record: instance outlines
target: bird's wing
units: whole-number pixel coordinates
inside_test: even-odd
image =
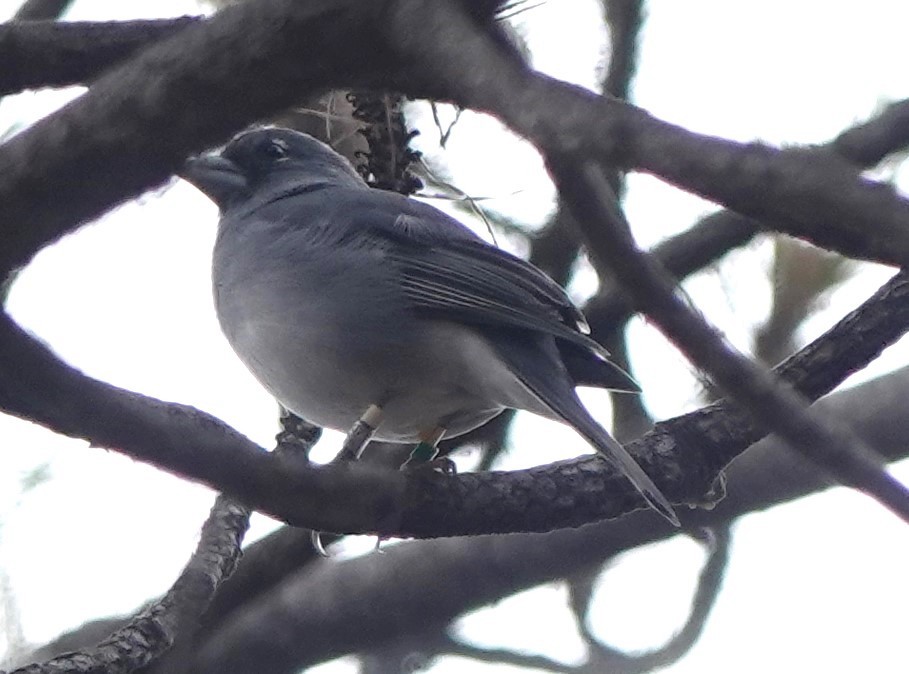
[[[392,224],[386,220],[375,232],[393,244],[386,247],[384,254],[398,272],[406,296],[417,313],[493,327],[515,327],[549,334],[576,344],[606,357],[605,349],[585,334],[589,330],[583,315],[558,285],[536,267],[521,259],[484,242],[458,223],[457,236],[451,236],[453,220],[433,209],[420,207],[398,215]]]
[[[407,296],[418,311],[447,314],[474,322],[521,327],[550,333],[573,341],[584,336],[581,326],[586,325],[578,311],[565,297],[556,295],[541,278],[542,274],[519,259],[483,244],[457,242],[441,246],[424,246],[394,249],[386,253],[398,271]]]
[[[419,314],[493,328],[518,328],[552,335],[604,357],[608,355],[604,348],[586,335],[588,328],[581,311],[572,304],[562,288],[534,266],[483,241],[457,220],[430,206],[398,194],[376,190],[331,188],[294,195],[285,195],[269,207],[281,207],[272,217],[286,220],[293,230],[322,246],[330,239],[333,245],[364,247],[374,251],[397,272],[403,292],[411,307]]]

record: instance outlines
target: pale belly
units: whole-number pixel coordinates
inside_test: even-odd
[[[384,344],[368,339],[343,339],[323,334],[289,334],[281,325],[247,322],[242,329],[234,332],[230,342],[250,370],[281,404],[302,418],[320,426],[347,432],[371,405],[376,405],[384,411],[375,436],[379,440],[402,443],[418,442],[427,434],[439,428],[445,428],[445,437],[453,437],[473,430],[509,407],[528,407],[525,396],[532,396],[509,371],[486,341],[468,329],[449,323],[422,326],[419,339],[403,338],[394,344]]]

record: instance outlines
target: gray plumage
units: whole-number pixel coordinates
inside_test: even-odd
[[[534,266],[484,242],[459,222],[430,206],[398,194],[369,189],[346,160],[316,139],[287,129],[266,128],[239,135],[219,154],[190,160],[181,174],[218,204],[222,214],[212,264],[217,315],[230,344],[255,376],[285,407],[312,423],[347,432],[372,404],[384,412],[375,437],[389,442],[412,443],[441,427],[448,438],[470,431],[508,408],[521,409],[569,424],[624,472],[651,505],[673,523],[679,523],[669,503],[633,459],[587,412],[573,390],[579,384],[637,392],[637,384],[608,360],[604,349],[587,335],[585,319],[559,286]]]

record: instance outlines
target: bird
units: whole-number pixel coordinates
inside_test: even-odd
[[[626,449],[593,418],[575,393],[578,385],[637,393],[639,385],[610,359],[605,349],[590,337],[585,317],[556,282],[529,262],[489,244],[456,219],[430,205],[398,193],[370,188],[348,160],[314,137],[281,127],[258,127],[238,134],[221,151],[190,158],[178,174],[210,198],[221,212],[211,266],[215,308],[222,331],[240,359],[281,405],[313,424],[346,432],[363,423],[377,440],[434,447],[440,440],[468,433],[507,409],[524,410],[569,425],[627,478],[654,510],[678,527],[679,521],[671,504]]]

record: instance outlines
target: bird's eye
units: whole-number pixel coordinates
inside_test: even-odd
[[[263,153],[269,158],[273,160],[278,160],[284,158],[288,155],[289,148],[286,142],[279,140],[270,140],[263,148]]]

